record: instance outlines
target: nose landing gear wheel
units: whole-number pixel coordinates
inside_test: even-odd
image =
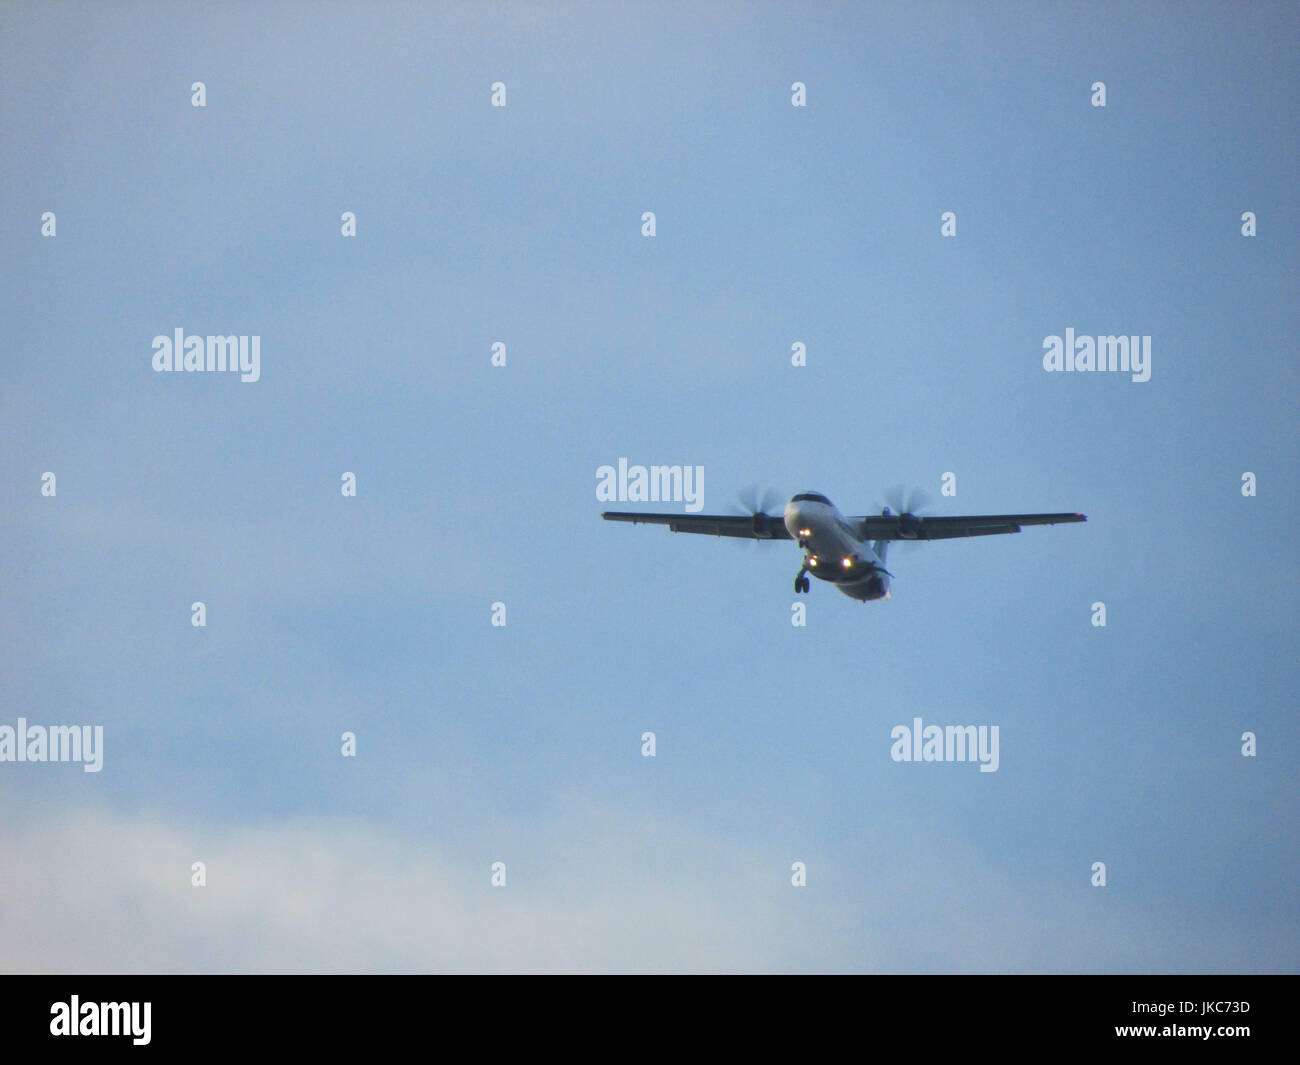
[[[795,594],[806,593],[810,591],[810,580],[802,570],[796,577],[794,583]]]

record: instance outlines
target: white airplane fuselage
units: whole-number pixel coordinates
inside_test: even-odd
[[[871,543],[859,538],[858,532],[826,498],[814,493],[801,493],[786,503],[783,517],[786,529],[804,551],[804,568],[807,573],[833,585],[846,596],[864,602],[890,598],[890,577],[884,569],[884,542]]]

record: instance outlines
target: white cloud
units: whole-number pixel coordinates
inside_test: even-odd
[[[0,851],[10,856],[0,880],[0,967],[7,971],[315,972],[322,971],[454,971],[458,972],[756,970],[780,968],[806,935],[781,863],[737,859],[736,848],[706,841],[674,839],[671,867],[647,850],[663,829],[602,816],[563,826],[519,850],[508,844],[472,856],[354,821],[314,821],[213,830],[169,826],[155,816],[132,816],[99,811],[7,823],[0,831]],[[190,864],[199,859],[207,864],[208,887],[190,887]],[[490,886],[490,862],[507,862],[508,887]],[[729,865],[744,875],[718,874]]]
[[[763,853],[646,817],[584,806],[524,833],[502,833],[479,848],[403,835],[355,820],[318,820],[215,829],[167,824],[158,816],[89,811],[6,820],[0,830],[0,969],[11,972],[659,972],[719,971],[1048,972],[1292,970],[1283,929],[1216,928],[1188,912],[1146,906],[1116,890],[1022,882],[971,849],[930,843],[881,858],[877,875],[850,876],[825,857],[809,854],[809,888],[790,887],[788,855]],[[489,882],[491,861],[506,861],[509,886],[494,889]],[[207,862],[208,887],[190,887],[190,863]]]

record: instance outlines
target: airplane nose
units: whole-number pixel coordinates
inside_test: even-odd
[[[795,503],[791,502],[786,504],[784,512],[784,523],[788,532],[797,540],[799,537],[798,531],[801,526],[802,519],[799,508]]]

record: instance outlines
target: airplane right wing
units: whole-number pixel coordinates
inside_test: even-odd
[[[889,515],[852,517],[848,520],[855,525],[864,540],[931,540],[1001,534],[1020,533],[1022,526],[1085,522],[1087,516],[1076,513],[1051,513],[1047,514],[1020,514],[1002,515],[917,517],[912,515]]]

